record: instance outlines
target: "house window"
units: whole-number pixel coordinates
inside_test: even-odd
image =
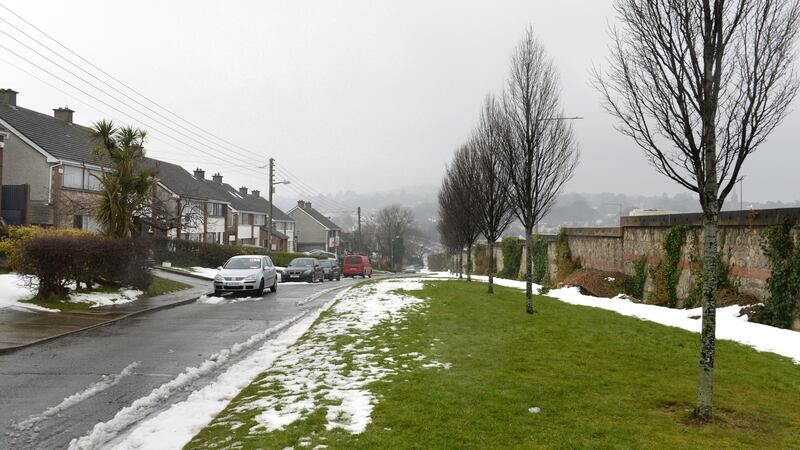
[[[255,215],[255,222],[254,224],[258,226],[261,226],[266,224],[266,215]]]
[[[84,188],[90,190],[98,191],[102,189],[102,186],[99,179],[101,175],[101,171],[92,170],[84,170]]]
[[[83,189],[83,168],[74,166],[65,165],[63,168],[63,186],[69,188]]]
[[[242,213],[240,217],[241,219],[241,224],[244,225],[251,225],[252,223],[252,214],[244,213]]]
[[[223,204],[217,203],[210,203],[208,204],[208,208],[209,216],[212,217],[219,217],[223,216]]]
[[[74,215],[73,218],[73,227],[86,231],[95,233],[99,233],[101,231],[101,227],[99,222],[94,216],[86,215]]]

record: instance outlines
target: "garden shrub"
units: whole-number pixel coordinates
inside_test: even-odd
[[[9,226],[5,228],[2,238],[0,236],[0,252],[5,258],[5,263],[11,270],[17,270],[17,264],[21,245],[25,240],[34,236],[45,235],[76,236],[86,236],[92,234],[78,229],[64,229],[44,228],[36,226]]]
[[[677,226],[669,229],[666,234],[663,243],[663,247],[664,257],[649,271],[653,281],[653,290],[650,297],[652,303],[665,305],[669,307],[676,307],[678,302],[677,295],[677,287],[680,275],[679,260],[680,262],[681,250],[685,239],[686,231],[686,227],[682,226]]]
[[[479,244],[475,244],[473,248],[473,269],[472,273],[478,275],[488,275],[489,269],[489,260],[488,245]]]
[[[16,268],[20,274],[25,275],[29,286],[38,288],[37,297],[44,299],[63,299],[68,291],[68,286],[73,282],[79,289],[82,284],[90,288],[95,282],[113,283],[145,290],[149,287],[151,277],[148,271],[149,245],[145,240],[118,239],[86,233],[82,234],[56,233],[39,233],[22,240],[18,250]]]
[[[791,328],[793,320],[800,315],[800,302],[798,298],[800,294],[800,247],[791,235],[793,227],[789,223],[770,227],[763,231],[761,245],[762,249],[769,260],[771,275],[766,281],[767,297],[765,304],[765,309],[759,318],[763,322],[773,326],[784,328]]]
[[[503,258],[503,269],[500,273],[501,277],[511,279],[518,279],[519,275],[523,248],[523,241],[515,237],[507,237],[502,240],[501,247]]]

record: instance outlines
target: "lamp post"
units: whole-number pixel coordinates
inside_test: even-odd
[[[267,219],[267,245],[268,253],[271,253],[271,244],[273,228],[273,200],[274,186],[281,184],[290,184],[290,180],[284,180],[278,182],[274,181],[274,158],[270,158],[269,163],[269,191],[268,195],[269,211],[269,215]]]

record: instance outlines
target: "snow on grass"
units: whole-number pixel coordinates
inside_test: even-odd
[[[770,352],[792,358],[796,364],[800,364],[800,332],[749,322],[746,315],[738,315],[742,307],[738,305],[718,308],[716,318],[716,339],[726,339],[750,346],[758,350]],[[701,308],[687,309],[679,309],[633,302],[620,296],[613,298],[601,298],[580,294],[578,287],[567,287],[548,291],[546,295],[571,304],[593,307],[614,311],[620,314],[700,333],[701,321],[698,317],[702,314]],[[525,290],[525,282],[513,280],[495,278],[495,284]],[[439,273],[434,276],[440,278],[453,278],[453,274]],[[474,281],[489,281],[487,276],[473,276]],[[533,292],[540,292],[541,286],[533,284]]]
[[[433,361],[423,367],[426,356],[416,352],[404,353],[398,348],[391,349],[384,344],[385,335],[392,332],[390,327],[405,328],[402,324],[408,312],[424,310],[427,301],[404,292],[423,288],[421,279],[396,279],[361,285],[339,295],[337,302],[300,341],[277,359],[272,366],[252,384],[210,425],[210,429],[220,429],[220,440],[195,443],[198,448],[211,448],[247,445],[247,443],[230,441],[231,433],[236,432],[238,439],[257,439],[261,435],[285,428],[318,412],[324,412],[324,426],[326,430],[340,429],[353,434],[363,433],[371,421],[372,410],[379,400],[369,389],[370,384],[392,375],[418,368],[447,369],[450,364]],[[295,447],[312,446],[308,439],[301,439]]]
[[[50,312],[59,312],[55,310],[41,307],[28,303],[21,302],[23,301],[31,298],[36,294],[24,286],[22,277],[14,273],[8,274],[0,274],[0,309],[7,308],[21,310],[34,310]]]
[[[25,286],[23,276],[14,273],[0,275],[0,309],[5,308],[52,312],[56,312],[60,310],[45,308],[24,301],[35,297],[35,292]],[[122,304],[137,300],[144,293],[139,290],[123,288],[115,292],[82,292],[69,294],[67,301],[73,303],[88,303],[91,308]]]
[[[97,292],[75,293],[69,295],[69,302],[78,303],[89,303],[91,308],[123,304],[137,300],[143,293],[143,291],[134,289],[121,288],[117,291],[108,293],[102,292]]]

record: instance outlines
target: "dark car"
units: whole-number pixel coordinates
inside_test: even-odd
[[[283,281],[305,281],[313,283],[318,281],[320,282],[324,281],[324,272],[320,260],[313,258],[295,258],[290,263],[284,272]]]
[[[332,281],[334,280],[339,281],[341,278],[341,271],[339,267],[338,263],[336,259],[321,260],[320,262],[324,272],[325,278]]]
[[[361,255],[346,255],[344,259],[342,270],[342,274],[346,277],[354,277],[358,275],[364,278],[372,276],[372,267],[368,257]]]

